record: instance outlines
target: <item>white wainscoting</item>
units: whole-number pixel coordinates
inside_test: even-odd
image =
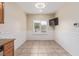
[[[54,40],[54,36],[53,33],[54,35],[53,31],[49,31],[51,32],[43,33],[38,33],[32,32],[28,32],[27,38],[29,39],[27,40]]]

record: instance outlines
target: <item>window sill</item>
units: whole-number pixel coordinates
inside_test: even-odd
[[[46,33],[40,32],[39,32],[33,32],[33,35],[48,35],[47,31]]]

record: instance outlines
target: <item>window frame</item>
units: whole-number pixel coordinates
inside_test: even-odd
[[[48,20],[34,20],[32,21],[33,25],[33,32],[36,34],[47,34],[48,30],[48,25],[49,27],[48,23],[49,24]],[[46,21],[47,22],[46,31],[47,32],[42,32],[41,29],[41,24],[40,27],[40,31],[36,32],[35,31],[34,25],[34,21],[40,21],[40,25],[42,21]]]

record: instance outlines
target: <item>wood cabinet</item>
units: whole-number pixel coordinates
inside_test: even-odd
[[[1,2],[0,3],[0,24],[3,24],[4,22],[4,8],[3,4],[5,3]]]
[[[3,56],[14,56],[14,39],[3,39],[1,40],[0,41],[0,46],[3,48],[1,48],[3,52]]]
[[[14,54],[14,41],[11,41],[7,43],[4,45],[4,54],[3,52],[4,56],[13,56]]]

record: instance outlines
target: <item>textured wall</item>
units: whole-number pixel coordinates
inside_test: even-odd
[[[54,18],[54,15],[52,14],[31,14],[27,15],[27,20],[28,18],[27,23],[28,35],[28,39],[31,40],[53,40],[54,38],[53,39],[54,34],[53,36],[53,31],[54,31],[52,27],[49,26],[49,23],[48,25],[48,32],[45,34],[41,33],[39,34],[35,34],[37,33],[33,32],[33,20],[44,20],[48,21],[48,24],[49,22],[49,18],[50,19]]]
[[[27,38],[26,34],[27,36],[26,31],[26,22],[27,18],[26,20],[26,14],[21,10],[23,9],[19,8],[19,6],[17,4],[13,3],[7,3],[7,1],[4,5],[5,9],[4,7],[5,10],[4,11],[5,14],[4,15],[5,17],[4,24],[0,24],[0,30],[1,34],[0,32],[0,38],[15,38],[16,39],[15,42],[15,49],[19,47],[22,43],[24,43],[25,40],[27,40],[26,36]]]
[[[73,23],[74,24],[75,23],[79,23],[79,10],[78,6],[79,8],[79,3],[67,3],[66,5],[59,10],[58,11],[57,15],[59,18],[59,24],[56,28],[55,30],[56,36],[56,41],[62,46],[69,52],[73,55],[79,55],[79,45],[78,47],[79,43],[79,27],[74,27]]]

